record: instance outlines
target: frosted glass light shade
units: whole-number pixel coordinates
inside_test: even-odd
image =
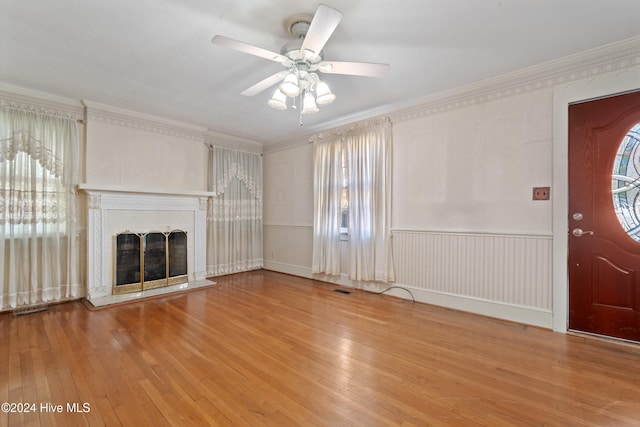
[[[285,78],[279,87],[280,91],[286,95],[290,97],[294,97],[300,94],[301,90],[299,83],[298,78],[294,73],[289,73]]]
[[[268,105],[273,108],[277,110],[285,110],[287,107],[286,100],[287,98],[285,94],[280,91],[280,89],[276,89],[272,97],[268,102]]]
[[[323,82],[324,81],[319,81],[316,86],[316,102],[321,105],[328,104],[332,102],[336,97],[331,91],[327,83]]]
[[[308,92],[307,91],[303,99],[303,105],[302,114],[310,114],[318,112],[319,110],[316,104],[315,99],[312,93]]]

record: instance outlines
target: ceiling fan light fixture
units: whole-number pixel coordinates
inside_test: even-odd
[[[285,77],[283,81],[279,87],[279,90],[285,95],[290,97],[294,97],[300,94],[301,90],[298,78],[295,73],[291,72]]]
[[[328,104],[334,101],[336,97],[331,91],[327,83],[323,81],[318,81],[316,85],[316,100],[317,104],[323,105]]]
[[[277,110],[285,110],[287,107],[286,99],[287,99],[286,95],[278,88],[279,89],[276,89],[271,99],[269,99],[268,104],[271,108],[273,108]]]
[[[243,96],[253,96],[277,84],[278,88],[268,101],[268,105],[277,110],[284,110],[288,108],[288,98],[292,98],[291,107],[300,112],[300,123],[302,127],[302,115],[319,112],[318,105],[330,104],[336,97],[327,84],[321,81],[316,72],[323,73],[375,77],[383,77],[389,71],[389,64],[337,61],[325,61],[323,49],[337,27],[343,16],[341,11],[320,3],[313,16],[305,15],[295,15],[286,20],[285,29],[293,38],[285,43],[278,53],[219,35],[215,36],[211,41],[215,44],[279,63],[284,66],[283,70],[264,79],[242,92]]]
[[[318,107],[317,107],[315,99],[312,93],[308,91],[306,91],[306,92],[303,99],[303,106],[301,114],[310,114],[315,113],[319,111]]]

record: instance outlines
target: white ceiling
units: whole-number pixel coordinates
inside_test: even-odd
[[[86,100],[169,118],[269,144],[290,140],[377,111],[384,111],[407,102],[639,35],[640,31],[640,0],[397,0],[327,0],[323,3],[343,11],[344,17],[323,51],[327,60],[391,63],[390,74],[383,78],[323,75],[338,98],[331,104],[320,108],[318,113],[304,117],[304,125],[300,128],[296,111],[275,111],[265,104],[274,90],[267,90],[253,97],[242,96],[240,92],[281,69],[280,64],[211,44],[212,36],[219,34],[277,52],[289,38],[283,22],[294,14],[313,14],[319,1],[299,0],[0,0],[0,82],[74,99]]]

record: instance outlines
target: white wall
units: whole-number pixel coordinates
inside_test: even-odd
[[[549,201],[532,201],[532,187],[537,186],[551,186],[551,124],[552,96],[549,88],[423,117],[394,121],[393,228],[457,231],[551,234],[551,210]]]
[[[552,89],[543,88],[419,117],[401,115],[394,120],[393,230],[394,256],[398,283],[413,288],[420,300],[546,327],[551,326],[551,201],[532,200],[533,187],[550,186],[552,179]]]
[[[263,168],[264,174],[264,233],[263,237],[264,247],[263,252],[266,266],[277,271],[284,271],[309,277],[311,266],[311,251],[313,212],[313,186],[312,143],[303,143],[292,148],[271,153],[264,156]]]
[[[434,114],[398,116],[393,119],[393,202],[392,210],[393,246],[397,280],[396,284],[409,288],[418,300],[549,327],[551,323],[551,201],[532,201],[532,187],[551,185],[552,117],[552,91],[547,88]],[[307,143],[265,154],[265,266],[269,269],[310,277],[312,238],[312,144]],[[316,276],[317,278],[378,291],[387,285],[352,283],[345,277]],[[407,298],[408,293],[397,290],[395,295]]]
[[[640,80],[626,79],[608,93],[606,81],[619,81],[619,73],[640,69],[640,42],[636,39],[547,64],[443,94],[388,112],[393,122],[394,154],[392,224],[397,283],[412,291],[418,300],[565,332],[566,304],[566,220],[566,136],[557,126],[568,103],[578,98],[570,89],[578,86],[582,94],[593,92],[599,95],[640,88]],[[287,141],[265,149],[265,268],[311,277],[312,219],[312,146],[304,141]],[[352,283],[345,277],[315,277],[375,291],[387,288],[384,284]],[[533,187],[551,186],[551,201],[532,201]],[[406,298],[407,292],[392,291],[394,295]]]
[[[264,222],[273,225],[306,226],[311,226],[313,218],[313,171],[312,162],[313,146],[309,142],[289,149],[270,153],[264,157],[264,161],[268,162],[269,166],[264,165]]]
[[[116,188],[164,192],[206,191],[207,148],[204,143],[206,129],[191,126],[97,104],[85,102],[87,106],[86,133],[86,166],[85,183],[91,186],[104,186]]]

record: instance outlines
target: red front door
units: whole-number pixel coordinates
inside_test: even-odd
[[[634,133],[640,130],[640,92],[628,94],[571,105],[569,111],[569,329],[632,340],[640,342],[640,190],[640,134]]]

